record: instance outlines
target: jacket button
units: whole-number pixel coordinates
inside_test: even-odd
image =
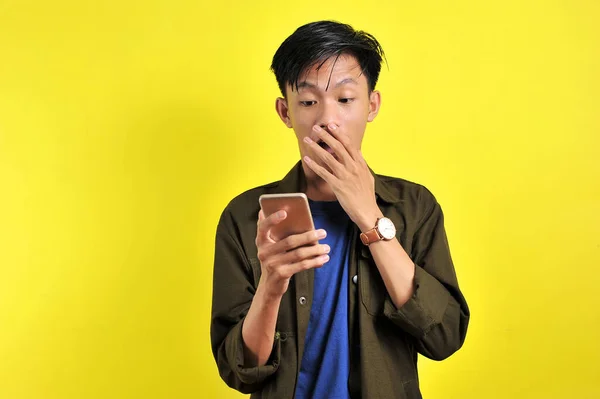
[[[307,297],[301,296],[299,299],[300,306],[301,305],[305,305],[307,301],[306,298]]]
[[[356,275],[355,274],[352,278],[352,282],[355,284],[357,284],[358,280],[358,276]]]

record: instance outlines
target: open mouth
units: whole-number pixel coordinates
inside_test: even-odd
[[[333,149],[326,144],[323,140],[319,140],[317,143],[320,147],[324,149],[331,154],[335,154],[334,153]]]

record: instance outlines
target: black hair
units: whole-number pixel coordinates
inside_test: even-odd
[[[356,58],[367,80],[369,91],[374,91],[379,75],[382,61],[385,56],[381,46],[374,36],[363,31],[357,31],[349,25],[333,21],[318,21],[301,26],[280,45],[273,58],[271,68],[274,73],[283,96],[286,97],[286,89],[287,83],[297,90],[299,81],[303,72],[317,65],[317,70],[330,58],[335,57],[335,62],[342,55],[348,54]]]

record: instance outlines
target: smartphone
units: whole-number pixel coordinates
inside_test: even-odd
[[[271,237],[276,241],[283,239],[290,235],[299,234],[309,231],[314,230],[314,225],[307,197],[304,193],[285,193],[281,194],[264,194],[259,197],[260,206],[266,218],[277,211],[284,210],[288,217],[273,227],[270,232]]]

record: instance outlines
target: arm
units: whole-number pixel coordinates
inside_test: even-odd
[[[278,313],[281,301],[281,297],[270,297],[265,293],[264,286],[259,281],[259,285],[245,320],[242,329],[242,337],[244,345],[244,358],[246,363],[250,366],[264,366],[267,362],[271,354],[275,340],[275,331]]]
[[[461,347],[465,338],[469,317],[468,307],[459,289],[443,225],[443,215],[439,205],[427,190],[423,188],[420,200],[425,209],[414,238],[414,250],[412,260],[396,239],[386,242],[379,242],[371,245],[371,251],[388,293],[384,309],[385,316],[414,338],[417,351],[430,358],[440,360],[449,356]],[[314,138],[306,137],[305,142],[311,146],[319,162],[307,157],[303,158],[307,165],[330,185],[342,207],[363,232],[372,228],[377,218],[383,216],[376,203],[373,178],[359,149],[337,125],[329,124],[327,133],[319,126],[313,127]],[[326,152],[315,143],[322,139],[334,150],[336,157]],[[329,170],[325,169],[322,164],[329,166]]]
[[[231,387],[243,393],[250,393],[261,389],[266,378],[275,373],[279,359],[279,343],[271,340],[271,347],[272,357],[268,363],[260,367],[253,367],[245,362],[242,328],[256,293],[253,274],[249,261],[244,252],[231,214],[226,210],[221,217],[217,229],[216,237],[213,282],[211,325],[210,329],[212,350],[221,378]]]
[[[214,355],[222,378],[231,387],[245,393],[254,392],[261,389],[266,379],[277,371],[280,360],[280,342],[275,337],[275,330],[280,301],[287,289],[291,276],[299,271],[320,266],[328,260],[323,254],[329,251],[328,246],[316,244],[317,239],[324,237],[325,231],[314,231],[292,236],[280,241],[275,242],[269,238],[269,228],[287,217],[285,212],[281,215],[274,214],[265,219],[261,212],[258,225],[256,243],[262,272],[256,291],[254,287],[251,267],[235,233],[235,225],[230,214],[224,211],[217,229],[214,272],[213,279],[213,301],[211,331],[211,341]]]
[[[328,245],[318,245],[318,239],[325,238],[325,230],[312,231],[297,235],[293,235],[277,242],[270,238],[269,230],[287,217],[287,212],[281,211],[273,214],[266,218],[261,210],[259,214],[256,243],[258,251],[257,255],[261,265],[261,276],[256,293],[242,329],[245,357],[251,365],[261,366],[266,363],[271,352],[279,307],[283,296],[287,290],[291,276],[300,271],[322,266],[330,258],[325,254],[329,252]]]
[[[424,189],[423,200],[428,206],[414,237],[413,263],[397,241],[373,243],[371,250],[375,261],[386,286],[389,295],[384,306],[384,315],[414,338],[417,350],[426,357],[436,360],[445,359],[459,349],[465,340],[470,314],[467,304],[459,288],[449,249],[443,222],[443,214],[441,208],[430,193]]]
[[[398,308],[402,306],[410,299],[414,292],[415,265],[397,239],[397,237],[389,241],[382,240],[370,244],[369,248],[394,306]],[[384,216],[380,209],[375,205],[374,210],[362,214],[357,224],[362,233],[372,229],[375,221]]]

